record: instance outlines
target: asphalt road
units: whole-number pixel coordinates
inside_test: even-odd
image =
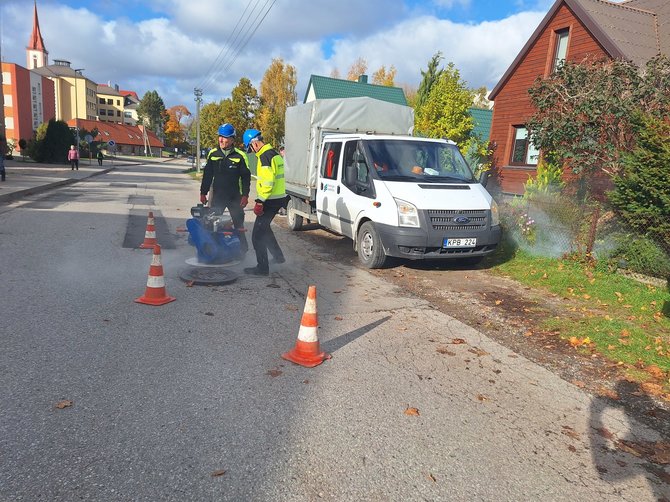
[[[111,173],[0,208],[0,378],[0,500],[122,500],[296,500],[626,500],[639,502],[670,498],[666,487],[641,459],[610,447],[613,440],[658,441],[656,433],[447,315],[364,270],[339,263],[327,251],[311,248],[297,235],[277,230],[288,261],[272,270],[271,278],[241,278],[227,286],[190,286],[178,278],[194,252],[181,231],[199,187],[173,166],[122,167]],[[300,368],[279,358],[295,344],[307,287],[316,284],[320,346],[334,357],[315,369]],[[152,251],[136,249],[142,238],[142,215],[151,209],[157,217],[167,292],[178,299],[159,308],[133,302],[144,292]],[[73,405],[58,409],[65,400]]]

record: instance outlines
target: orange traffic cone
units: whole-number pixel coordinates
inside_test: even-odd
[[[150,211],[148,215],[148,219],[145,234],[144,241],[139,247],[143,249],[152,249],[157,243],[155,228],[155,224],[154,219],[153,212]]]
[[[319,365],[326,359],[331,359],[330,355],[324,352],[320,352],[320,348],[317,333],[318,325],[316,303],[316,286],[309,286],[308,292],[300,327],[297,341],[295,347],[290,351],[282,355],[283,358],[296,364],[308,367],[313,367]]]
[[[167,296],[161,261],[161,249],[159,245],[155,245],[149,272],[146,289],[144,295],[136,299],[136,302],[155,306],[159,306],[177,300],[173,297]]]

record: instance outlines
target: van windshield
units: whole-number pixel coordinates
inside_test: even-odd
[[[461,182],[471,183],[476,181],[467,163],[456,146],[447,143],[428,141],[394,140],[374,140],[364,141],[373,167],[381,179],[391,181],[399,181],[414,180],[422,182],[448,183]]]

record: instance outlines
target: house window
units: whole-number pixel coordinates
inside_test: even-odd
[[[556,43],[555,46],[554,59],[552,68],[552,72],[556,70],[561,64],[563,64],[566,58],[567,52],[569,33],[569,29],[566,29],[555,32],[555,39]]]
[[[107,104],[109,105],[113,105],[113,99],[109,98],[107,100]]]
[[[105,98],[99,98],[99,104],[105,104]]]
[[[510,162],[513,165],[537,165],[539,157],[539,150],[528,140],[528,132],[526,128],[522,126],[514,126],[514,140],[511,159]]]
[[[101,115],[106,115],[106,110],[104,109],[100,109],[99,114],[99,115],[103,116]]]

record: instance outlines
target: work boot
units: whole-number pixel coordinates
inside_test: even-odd
[[[280,256],[278,257],[273,257],[270,261],[270,263],[275,264],[280,264],[285,263],[286,260],[284,256]]]
[[[246,267],[248,268],[244,268],[244,273],[249,275],[262,276],[267,276],[269,275],[269,271],[264,271],[260,269],[257,267]]]

